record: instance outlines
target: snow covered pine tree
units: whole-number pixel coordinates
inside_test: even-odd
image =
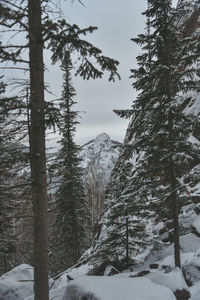
[[[79,148],[74,141],[74,137],[76,126],[78,123],[78,112],[72,109],[76,102],[73,100],[76,94],[72,82],[71,72],[73,68],[69,52],[67,50],[61,66],[63,73],[63,89],[60,107],[62,115],[62,118],[60,126],[62,137],[60,142],[61,146],[57,160],[58,168],[58,175],[60,179],[60,185],[57,192],[56,203],[56,219],[54,233],[52,237],[53,247],[53,251],[56,261],[54,264],[56,264],[56,272],[61,272],[77,262],[81,254],[88,248],[89,232],[88,227],[91,220],[89,210],[87,205],[83,187],[82,177],[82,170],[80,165],[81,161],[79,154]]]
[[[132,113],[132,119],[128,129],[124,147],[124,154],[125,158],[122,164],[122,170],[118,169],[118,182],[123,176],[126,166],[130,167],[120,195],[112,192],[108,197],[106,211],[102,220],[103,225],[101,233],[95,244],[93,262],[99,264],[106,261],[118,263],[126,256],[126,249],[125,244],[121,239],[126,226],[125,219],[129,218],[129,256],[133,257],[147,247],[154,248],[159,240],[149,228],[148,224],[152,222],[166,221],[167,225],[172,222],[171,232],[174,231],[170,241],[174,241],[175,259],[175,265],[180,267],[179,230],[178,217],[179,207],[192,200],[186,192],[189,186],[184,179],[186,175],[200,159],[198,145],[191,139],[194,129],[197,125],[198,120],[185,112],[191,97],[189,92],[198,90],[199,83],[198,72],[196,65],[199,59],[199,40],[197,34],[185,36],[179,22],[189,12],[189,7],[185,5],[174,9],[170,0],[163,1],[157,0],[148,0],[148,8],[144,13],[147,18],[147,34],[141,34],[133,40],[142,47],[142,53],[137,58],[139,68],[132,70],[133,86],[139,94],[133,105],[131,110],[116,112],[123,117],[128,116]],[[131,170],[129,163],[133,166]]]

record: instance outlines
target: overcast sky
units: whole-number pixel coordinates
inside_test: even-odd
[[[102,132],[106,132],[115,140],[122,141],[128,124],[128,120],[122,120],[113,113],[113,109],[130,108],[132,102],[135,96],[135,93],[131,86],[131,81],[129,80],[130,70],[135,64],[135,58],[139,50],[134,43],[129,40],[142,32],[145,25],[141,12],[145,10],[146,6],[146,0],[84,0],[85,7],[80,4],[77,0],[71,5],[69,0],[62,3],[62,8],[66,18],[71,23],[75,23],[83,28],[91,25],[99,27],[97,31],[90,35],[89,41],[102,50],[104,55],[117,59],[120,62],[119,71],[121,78],[114,83],[108,82],[108,74],[105,74],[103,79],[85,81],[79,78],[74,78],[73,81],[77,94],[78,110],[83,111],[80,126],[77,127],[77,132],[76,137],[79,144],[83,144]],[[55,81],[53,82],[56,90],[56,85],[60,87],[59,81],[60,81],[59,75],[55,77],[55,69],[54,71]]]
[[[78,126],[76,135],[78,143],[82,144],[93,138],[102,132],[108,133],[114,140],[122,141],[129,121],[121,119],[113,113],[113,109],[130,108],[132,102],[136,96],[136,94],[131,85],[130,74],[130,68],[136,67],[136,57],[140,50],[130,39],[138,34],[143,32],[145,25],[145,19],[141,14],[146,8],[146,0],[83,0],[85,7],[81,5],[77,0],[71,6],[69,0],[62,3],[62,8],[67,19],[71,23],[75,23],[82,27],[87,27],[91,25],[97,26],[98,30],[91,35],[89,40],[103,51],[104,55],[112,57],[120,62],[119,71],[121,78],[114,83],[108,82],[108,74],[105,74],[103,79],[85,81],[76,77],[73,81],[77,93],[78,109],[86,112],[83,113],[80,126]],[[178,1],[174,0],[174,4]]]
[[[78,103],[77,109],[86,112],[81,114],[80,124],[77,128],[76,140],[79,144],[83,144],[103,132],[108,133],[112,139],[122,141],[129,121],[121,119],[113,113],[113,109],[130,108],[133,98],[134,100],[135,94],[131,86],[131,81],[129,80],[130,70],[135,64],[135,58],[139,50],[130,39],[142,31],[145,25],[142,17],[141,12],[145,10],[145,0],[84,0],[85,7],[80,4],[77,0],[71,5],[70,0],[62,2],[62,9],[67,19],[70,23],[75,23],[84,28],[93,25],[99,28],[88,37],[88,40],[101,49],[104,55],[117,59],[120,62],[119,71],[121,78],[114,83],[108,82],[108,74],[105,74],[103,79],[85,81],[77,77],[72,80],[77,93],[76,99]],[[46,79],[51,85],[53,91],[58,95],[61,88],[61,75],[58,65],[52,71],[51,67],[46,75]]]
[[[77,0],[60,0],[63,12],[68,22],[77,24],[82,28],[96,25],[99,29],[88,36],[88,40],[101,49],[104,55],[116,59],[120,62],[119,69],[121,80],[114,83],[108,81],[108,74],[105,75],[103,79],[85,81],[77,77],[73,79],[74,86],[77,92],[76,100],[78,103],[77,110],[85,112],[81,114],[80,124],[77,128],[76,140],[80,144],[85,143],[92,139],[102,132],[108,133],[113,140],[123,141],[129,121],[121,119],[113,113],[113,109],[130,108],[132,103],[136,96],[136,94],[131,85],[130,74],[130,69],[136,66],[136,57],[140,50],[130,39],[137,36],[140,33],[144,32],[145,20],[141,14],[146,8],[146,0],[82,0],[85,6],[81,5]],[[57,96],[60,96],[62,84],[62,79],[59,65],[52,67],[50,65],[49,53],[45,52],[45,62],[49,70],[45,75],[45,80],[50,84],[52,92]],[[177,0],[172,1],[175,4]]]

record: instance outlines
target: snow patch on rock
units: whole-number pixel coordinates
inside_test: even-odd
[[[183,206],[180,211],[179,219],[180,221],[180,225],[184,228],[190,228],[195,219],[196,219],[197,215],[195,211],[195,209],[196,205],[194,204],[188,204],[190,205]]]

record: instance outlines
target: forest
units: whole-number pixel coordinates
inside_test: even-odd
[[[61,0],[0,0],[0,111],[0,300],[123,300],[200,300],[200,81],[200,0],[180,0],[175,3],[170,0],[146,0],[142,17],[144,21],[143,32],[130,39],[137,50],[136,65],[131,66],[128,74],[133,93],[131,107],[120,109],[113,107],[113,114],[120,119],[129,120],[123,142],[115,141],[104,132],[82,146],[77,143],[76,135],[82,125],[81,112],[77,108],[78,97],[74,78],[80,77],[84,82],[107,79],[110,84],[118,85],[121,79],[120,62],[114,57],[108,57],[89,37],[97,32],[97,26],[81,28],[79,24],[71,24],[62,12]],[[49,67],[45,62],[46,56],[50,56],[50,65],[58,69],[62,76],[60,96],[55,95],[45,78]],[[58,140],[56,148],[52,150],[48,143],[52,136]],[[87,9],[85,1],[73,0]]]

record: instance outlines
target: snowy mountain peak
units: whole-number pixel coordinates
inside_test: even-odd
[[[103,146],[104,148],[104,146],[109,144],[111,147],[111,143],[116,143],[120,144],[119,142],[111,141],[111,140],[108,134],[104,133],[99,134],[96,138],[95,138],[84,145],[82,146],[82,150],[87,149],[95,148],[93,149],[97,151],[98,151],[99,147]]]
[[[86,144],[82,146],[81,150],[80,155],[82,159],[82,166],[84,170],[84,174],[83,177],[87,193],[88,201],[91,205],[94,210],[93,215],[94,216],[93,223],[95,222],[99,215],[104,204],[104,197],[105,189],[111,174],[113,168],[119,156],[122,146],[122,144],[116,141],[111,140],[108,134],[104,133],[100,133],[97,137]]]
[[[108,134],[104,133],[102,133],[98,135],[95,139],[95,141],[100,142],[107,142],[108,141],[109,142],[111,140]]]
[[[101,166],[104,170],[108,168],[110,164],[113,165],[118,157],[122,144],[116,141],[111,140],[108,134],[104,133],[100,133],[97,137],[81,147],[81,156],[83,160],[82,166],[84,169],[89,167],[89,165],[95,165],[97,168]]]

